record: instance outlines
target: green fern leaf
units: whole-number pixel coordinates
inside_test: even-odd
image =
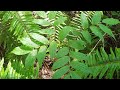
[[[45,11],[36,11],[36,12],[39,16],[43,18],[47,18],[47,13],[46,15]]]
[[[96,11],[92,18],[92,24],[94,25],[98,24],[101,20],[102,13],[100,11]]]
[[[106,33],[111,36],[115,39],[115,37],[111,30],[111,29],[106,26],[102,24],[99,24],[100,29]]]
[[[56,20],[54,21],[53,25],[56,26],[61,25],[59,24],[64,24],[64,22],[68,19],[65,17],[61,16]]]
[[[80,50],[83,50],[85,47],[85,42],[82,40],[69,40],[68,44],[69,44],[70,47]]]
[[[46,51],[47,47],[45,46],[41,46],[38,52],[37,57],[37,58],[39,65],[40,69],[42,66],[42,64],[46,54]]]
[[[36,40],[44,44],[48,44],[49,43],[48,39],[43,36],[36,33],[29,33],[30,36]]]
[[[83,73],[86,73],[87,74],[91,72],[91,71],[87,65],[83,63],[81,63],[78,61],[72,61],[70,64],[75,70],[80,71]]]
[[[38,24],[42,26],[50,26],[51,23],[49,21],[42,19],[35,19],[32,21],[36,24]]]
[[[105,48],[101,48],[101,54],[104,61],[109,61],[109,58],[107,54],[104,49]]]
[[[110,67],[111,67],[108,71],[108,72],[106,76],[107,78],[112,79],[115,71],[117,67],[117,66],[113,64],[113,66],[111,63]]]
[[[60,49],[56,55],[57,59],[58,58],[62,57],[68,54],[69,52],[69,48],[68,47],[64,47]]]
[[[91,44],[91,36],[89,32],[87,31],[89,30],[84,30],[81,32],[84,38]]]
[[[98,50],[97,48],[96,53],[97,58],[96,58],[99,62],[103,62],[102,59],[100,52]]]
[[[69,72],[68,74],[64,76],[64,79],[71,79],[71,76]]]
[[[15,54],[16,55],[24,55],[29,53],[33,50],[29,48],[29,49],[26,47],[16,47],[16,49],[15,47],[11,53]]]
[[[3,19],[3,23],[7,22],[12,16],[10,13],[10,11],[7,11],[3,16],[2,21]]]
[[[116,59],[116,57],[111,47],[110,50],[111,54],[109,54],[109,59],[111,60]]]
[[[55,79],[60,79],[63,75],[69,71],[69,67],[67,66],[65,66],[59,69],[54,73],[52,78]]]
[[[50,44],[49,50],[50,56],[50,58],[54,58],[56,56],[57,44],[55,41],[52,41]]]
[[[78,52],[71,51],[70,54],[71,57],[77,59],[81,61],[84,60],[86,60],[86,56],[87,58],[86,54]]]
[[[89,25],[86,15],[86,13],[85,15],[82,11],[81,14],[81,24],[84,29],[87,29]]]
[[[57,12],[55,11],[50,11],[48,14],[48,18],[51,19],[55,19]]]
[[[102,40],[104,40],[103,36],[99,28],[95,26],[90,26],[90,28],[92,32],[93,33],[97,36]]]
[[[40,46],[38,45],[31,40],[30,37],[26,36],[27,37],[23,37],[19,39],[23,45],[30,47],[37,48]]]
[[[33,67],[34,63],[36,59],[35,59],[37,54],[37,50],[34,50],[30,53],[29,53],[25,61],[25,67],[29,68],[32,67]]]
[[[101,71],[102,69],[100,65],[99,67],[95,67],[91,68],[92,72],[93,78],[97,78],[97,77]]]
[[[99,79],[102,79],[103,75],[104,76],[108,69],[108,65],[105,65],[107,66],[103,67],[99,76]]]
[[[41,34],[45,34],[50,35],[55,34],[55,30],[51,29],[42,29],[36,32],[39,32]]]
[[[73,30],[73,28],[69,26],[65,26],[65,28],[64,26],[60,32],[59,31],[59,36],[58,36],[60,40],[60,41],[64,40],[64,38],[68,35],[71,30]]]
[[[70,60],[71,59],[67,56],[63,56],[63,57],[59,59],[55,62],[54,63],[52,67],[53,70],[57,69],[63,66],[69,62]]]
[[[81,78],[75,71],[71,71],[70,74],[72,79],[81,79]]]
[[[107,19],[103,19],[102,22],[107,24],[110,25],[115,25],[120,23],[120,21],[117,19],[109,18],[105,18]]]

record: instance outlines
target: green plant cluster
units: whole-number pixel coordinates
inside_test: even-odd
[[[116,41],[119,40],[120,35],[118,31],[119,29],[114,30],[114,26],[119,26],[120,24],[119,18],[109,17],[105,15],[103,11],[78,11],[71,16],[67,13],[60,11],[1,11],[0,14],[0,44],[4,50],[0,54],[1,58],[5,58],[0,61],[0,74],[0,78],[25,78],[38,79],[39,75],[39,69],[41,69],[46,56],[50,58],[53,63],[52,68],[53,74],[52,78],[55,79],[105,79],[120,78],[119,71],[120,73],[120,47],[117,46],[113,47],[107,44],[111,42],[108,39],[118,43],[120,43]],[[37,60],[38,64],[36,68],[34,68],[34,64]],[[5,63],[5,67],[3,67],[3,63]],[[106,50],[106,47],[108,47],[109,50]],[[112,12],[114,13],[110,15],[112,15],[116,12]]]

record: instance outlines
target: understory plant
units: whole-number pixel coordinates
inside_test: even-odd
[[[119,41],[120,34],[116,28],[114,29],[115,26],[119,26],[120,22],[118,18],[109,17],[102,11],[78,11],[75,13],[72,12],[72,15],[67,11],[14,11],[1,11],[0,14],[1,29],[0,36],[0,44],[4,52],[1,52],[1,57],[5,57],[1,61],[1,68],[0,72],[2,72],[0,78],[22,78],[39,79],[39,70],[41,70],[46,57],[48,57],[52,63],[51,67],[53,74],[51,79],[105,79],[120,78],[119,72],[120,66],[120,48],[117,41]],[[14,73],[7,76],[3,74],[7,72],[8,73],[14,72]],[[37,67],[34,67],[35,62],[37,62]],[[13,71],[8,72],[10,68]],[[3,67],[3,63],[6,65]],[[111,44],[111,46],[108,45]]]

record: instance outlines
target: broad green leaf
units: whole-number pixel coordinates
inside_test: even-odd
[[[102,13],[100,12],[102,11],[96,11],[92,18],[92,24],[94,25],[98,24],[101,20]]]
[[[70,60],[71,59],[67,56],[65,56],[59,59],[55,62],[54,63],[52,67],[53,70],[57,69],[63,66],[69,62]]]
[[[81,33],[82,32],[75,29],[70,32],[72,32],[74,36],[80,36]]]
[[[105,18],[107,19],[103,19],[102,22],[110,25],[115,25],[120,23],[120,21],[117,19],[109,18]]]
[[[89,30],[84,30],[81,32],[84,38],[91,44],[91,36],[89,32],[87,31]]]
[[[36,40],[44,44],[48,44],[49,40],[48,42],[48,39],[43,36],[36,33],[29,33],[30,36]]]
[[[49,19],[55,19],[57,12],[55,11],[50,11],[48,14]]]
[[[50,35],[55,34],[55,30],[51,29],[42,29],[36,32],[39,32],[41,34],[46,34]]]
[[[54,21],[53,25],[56,26],[57,26],[64,23],[67,19],[68,18],[62,16],[60,17]]]
[[[91,71],[88,66],[84,63],[82,63],[78,61],[72,61],[70,64],[75,70],[80,71],[84,73],[90,73]]]
[[[86,56],[87,57],[84,53],[71,51],[70,54],[71,57],[79,60],[86,60]]]
[[[56,56],[57,44],[55,41],[52,41],[50,44],[49,50],[50,56],[50,58],[54,58]]]
[[[62,77],[63,75],[69,71],[69,67],[67,66],[65,66],[61,68],[54,73],[52,78],[54,79],[58,79]]]
[[[36,24],[38,24],[42,26],[49,26],[51,23],[49,21],[42,19],[35,19],[32,21]]]
[[[92,32],[93,33],[97,36],[102,40],[104,39],[102,34],[100,30],[97,26],[90,26],[90,28]]]
[[[3,21],[2,22],[4,23],[8,21],[12,16],[12,14],[6,13],[5,13],[2,18]]]
[[[106,26],[102,24],[99,24],[100,29],[106,33],[111,36],[115,39],[115,38],[114,34],[113,34],[111,29]]]
[[[71,30],[73,30],[73,28],[69,26],[67,26],[63,27],[63,29],[59,32],[59,36],[58,36],[61,41],[65,39],[64,38],[68,35]]]
[[[58,58],[62,57],[68,54],[69,52],[69,48],[68,47],[64,47],[60,49],[56,55],[57,59]]]
[[[22,48],[20,47],[16,47],[16,49],[15,47],[11,53],[15,54],[16,55],[24,55],[29,53],[33,50],[32,49],[28,49],[30,50],[26,49],[26,47]]]
[[[23,45],[25,45],[29,47],[38,48],[40,46],[38,45],[31,40],[30,37],[26,36],[28,37],[23,37],[19,39]]]
[[[47,13],[46,15],[45,11],[36,11],[36,12],[39,16],[43,18],[47,18]]]
[[[84,29],[87,29],[89,25],[87,18],[85,13],[81,12],[81,24]]]
[[[33,66],[36,59],[37,51],[38,50],[32,50],[34,51],[30,52],[25,60],[25,67],[29,67],[28,68]]]
[[[68,44],[69,44],[70,47],[80,50],[83,50],[85,48],[84,44],[85,46],[85,42],[81,40],[69,40]]]
[[[69,72],[68,74],[64,76],[64,79],[71,79],[71,77],[69,76],[71,76]]]
[[[45,46],[41,46],[39,50],[37,55],[37,59],[39,64],[40,69],[41,67],[46,54],[46,51],[47,47]]]
[[[71,71],[70,74],[71,74],[71,78],[74,79],[81,79],[81,78],[75,71]]]

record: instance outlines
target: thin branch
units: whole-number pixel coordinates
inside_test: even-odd
[[[93,48],[89,54],[90,55],[95,49],[99,43],[102,39],[101,38]],[[106,33],[102,36],[104,37],[106,34]]]

